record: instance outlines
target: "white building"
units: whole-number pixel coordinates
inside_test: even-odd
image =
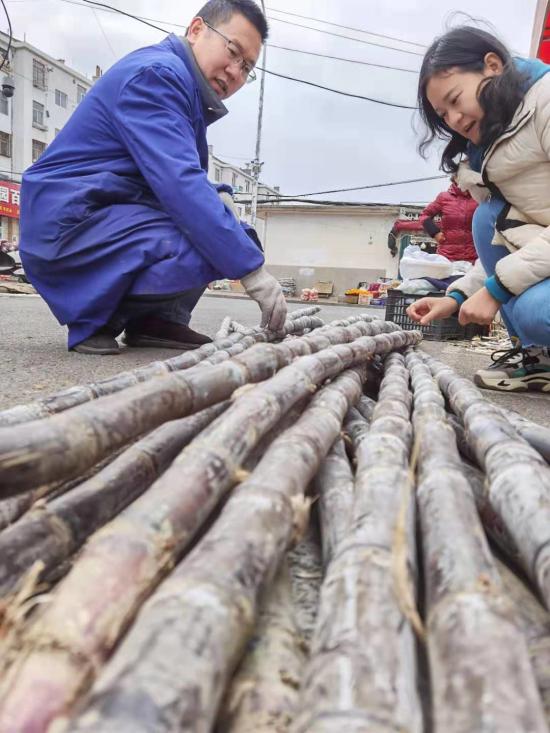
[[[4,189],[14,191],[17,187],[12,184],[8,187],[6,183],[19,181],[22,172],[38,158],[69,118],[72,112],[93,84],[93,80],[68,67],[62,59],[54,59],[26,42],[13,39],[8,63],[0,73],[0,84],[11,83],[14,88],[13,96],[8,99],[0,93],[0,202]],[[6,210],[0,207],[1,238],[10,239],[18,236],[18,206],[6,214]],[[8,36],[0,31],[0,53],[3,57],[7,48]]]
[[[214,184],[224,183],[231,186],[235,194],[239,194],[239,198],[246,200],[252,197],[254,182],[254,178],[249,167],[241,168],[235,165],[227,163],[214,155],[213,146],[209,145],[209,154],[208,177]],[[260,199],[265,195],[278,196],[280,192],[278,187],[271,187],[261,182],[259,182],[258,192]],[[240,218],[246,221],[250,222],[250,205],[237,203],[236,205]],[[246,194],[250,194],[249,198]]]
[[[424,207],[418,206],[408,206],[406,210],[398,205],[380,204],[367,204],[359,206],[310,205],[304,204],[293,205],[283,203],[258,206],[257,230],[264,247],[268,270],[277,278],[295,278],[298,293],[302,288],[314,286],[317,281],[334,283],[334,295],[342,295],[346,289],[356,288],[359,282],[374,282],[380,277],[393,278],[398,275],[399,257],[393,256],[388,246],[388,236],[397,218],[409,218]]]

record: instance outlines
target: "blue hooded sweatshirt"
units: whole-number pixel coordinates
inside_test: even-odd
[[[98,80],[42,156],[24,174],[21,195],[21,257],[27,275],[61,324],[68,324],[70,349],[108,322],[125,296],[169,297],[219,278],[240,278],[262,266],[263,255],[219,198],[215,187],[207,180],[208,156],[206,127],[228,112],[202,74],[187,43],[173,34],[162,42],[127,55]]]

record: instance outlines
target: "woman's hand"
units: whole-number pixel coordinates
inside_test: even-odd
[[[452,315],[458,310],[459,306],[455,299],[447,296],[441,298],[429,297],[429,296],[420,299],[411,304],[407,310],[407,315],[414,321],[420,323],[420,325],[427,325],[434,320],[444,319]]]
[[[445,241],[445,234],[444,236],[443,232],[439,232],[432,238],[439,244],[443,244]]]
[[[501,303],[493,297],[484,286],[477,292],[463,303],[459,312],[459,321],[460,325],[465,326],[471,323],[483,325],[489,325],[493,320],[501,306]]]

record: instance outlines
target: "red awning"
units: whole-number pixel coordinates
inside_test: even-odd
[[[531,52],[532,55],[537,57],[546,63],[550,63],[550,4],[549,0],[539,0],[535,15],[535,19]]]

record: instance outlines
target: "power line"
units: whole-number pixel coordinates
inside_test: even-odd
[[[355,94],[332,88],[312,82],[285,75],[265,69],[261,67],[256,67],[268,74],[274,76],[299,83],[334,93],[339,95],[371,102],[385,106],[396,108],[412,110],[416,110],[417,107],[390,102],[362,95]]]
[[[403,180],[355,187],[335,189],[323,191],[318,191],[302,194],[283,195],[273,196],[278,199],[285,200],[289,199],[299,200],[303,197],[315,196],[327,194],[348,192],[386,187],[416,183],[448,178],[448,175],[438,175],[436,176],[424,177],[420,178]]]
[[[318,18],[300,14],[269,7],[267,9],[270,11],[307,20],[311,20],[317,22],[346,30],[348,30],[366,34],[385,39],[416,46],[423,49],[427,49],[426,45],[412,41],[379,33],[364,29],[344,25]]]
[[[145,22],[146,24],[155,23],[165,23],[168,25],[184,29],[188,27],[186,25],[170,21],[151,18],[135,15],[130,15],[111,6],[104,6],[102,9],[103,12],[107,12],[113,14],[121,13],[137,20]],[[85,7],[84,3],[88,2],[88,0],[60,0],[63,2],[77,6]],[[8,2],[27,2],[31,0],[8,0]],[[163,29],[159,29],[168,33],[170,31]],[[158,26],[153,25],[153,27],[159,30]]]
[[[359,60],[346,58],[299,49],[287,47],[275,44],[269,43],[266,45],[271,48],[313,56],[323,58],[372,67],[411,73],[418,75],[419,71],[414,69],[409,69]]]
[[[385,44],[381,44],[333,32],[301,24],[294,22],[268,16],[269,20],[297,27],[340,38],[353,41],[367,45],[391,50],[412,55],[423,57],[423,53],[411,50],[398,48],[394,46],[390,46]],[[83,1],[87,2],[90,0],[85,0]]]
[[[376,99],[361,95],[354,94],[331,88],[308,81],[270,71],[261,67],[256,67],[261,71],[277,77],[303,84],[348,97],[368,101],[390,107],[415,110],[417,108],[406,105],[403,105]],[[94,6],[109,10],[131,18],[162,32],[169,33],[169,31],[137,16],[96,0],[81,0],[88,6]],[[70,0],[61,0],[73,4],[80,4]]]
[[[165,23],[172,26],[187,29],[186,25],[175,23],[168,21],[152,19],[132,14],[110,5],[94,0],[61,0],[69,4],[78,5],[82,3],[99,7],[106,11],[120,14],[134,19],[162,32],[169,33],[167,29],[161,27],[156,23]],[[422,53],[367,41],[363,39],[359,39],[299,24],[281,19],[273,18],[269,18],[272,20],[334,36],[354,41],[365,44],[397,51],[414,55],[423,56]]]
[[[95,8],[91,7],[90,9],[94,16],[96,20],[104,39],[116,61],[117,57],[118,58],[107,36],[100,19]]]
[[[8,44],[0,66],[0,72],[9,61],[9,54],[11,49],[13,37],[13,33],[11,21],[8,11],[5,4],[4,0],[0,0],[5,13],[8,25],[9,35]]]
[[[163,28],[137,16],[104,3],[100,2],[97,0],[82,0],[83,3],[94,6],[110,10],[117,13],[122,15],[139,21],[151,27],[164,33],[170,33],[167,29]],[[68,2],[70,0],[63,0],[64,2]],[[75,4],[80,4],[78,3],[72,3]],[[4,0],[0,0],[2,2]]]

